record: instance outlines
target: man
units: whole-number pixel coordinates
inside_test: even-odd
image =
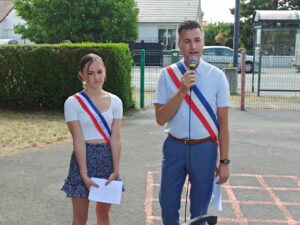
[[[204,43],[204,36],[200,25],[195,21],[184,21],[179,26],[178,30],[179,40],[178,45],[183,56],[182,60],[163,69],[159,79],[156,96],[154,102],[156,114],[156,120],[159,125],[166,125],[165,131],[168,135],[163,146],[162,172],[159,198],[162,211],[163,225],[179,225],[179,214],[181,195],[186,176],[188,175],[191,186],[190,193],[190,209],[191,219],[206,214],[212,193],[214,178],[215,175],[219,176],[219,183],[222,184],[226,182],[229,177],[229,138],[228,119],[229,95],[229,87],[227,79],[222,71],[201,59]],[[217,169],[217,164],[218,146],[220,150],[220,164]]]

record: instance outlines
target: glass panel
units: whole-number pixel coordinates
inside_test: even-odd
[[[165,50],[167,45],[166,34],[166,29],[159,29],[158,32],[158,36],[159,44],[160,42],[163,46],[164,51]]]
[[[212,48],[207,48],[209,49],[204,49],[203,51],[203,55],[215,55],[215,50]]]
[[[168,36],[167,41],[168,39],[167,44],[167,49],[175,49],[176,47],[176,29],[168,29]]]
[[[228,56],[233,56],[233,51],[232,51],[228,49],[222,49],[223,53],[222,51],[221,55]]]

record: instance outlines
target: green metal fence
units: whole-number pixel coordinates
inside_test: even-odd
[[[251,73],[246,73],[245,78],[245,110],[260,110],[264,109],[273,110],[296,111],[300,111],[300,92],[287,92],[271,91],[265,92],[261,91],[259,95],[257,89],[259,81],[260,83],[260,87],[266,87],[280,90],[283,88],[293,90],[300,89],[300,73],[291,67],[292,68],[262,68],[260,80],[258,78],[257,72]],[[167,65],[177,61],[181,57],[177,50],[170,52],[161,52],[163,61],[160,66],[148,64],[145,62],[138,65],[134,65],[132,69],[132,81],[133,97],[136,103],[137,108],[146,108],[153,107],[153,100],[155,96],[156,87],[161,69]],[[229,75],[227,70],[224,70],[231,86],[231,102],[230,106],[233,108],[241,108],[241,76],[240,72],[235,75]],[[146,53],[142,51],[138,54],[142,57]]]

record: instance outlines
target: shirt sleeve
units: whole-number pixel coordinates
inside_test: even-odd
[[[230,103],[230,97],[229,84],[227,79],[224,73],[222,71],[219,81],[219,86],[217,94],[217,107],[228,107]]]
[[[74,101],[78,101],[72,96],[71,96],[65,101],[64,106],[64,114],[65,120],[66,122],[79,120],[78,114],[76,110],[76,102]]]
[[[165,69],[163,69],[160,74],[157,87],[155,96],[153,102],[155,104],[166,104],[168,101],[167,91],[166,76],[167,75]]]
[[[113,112],[113,118],[116,119],[122,119],[123,115],[123,105],[121,99],[115,95],[112,95]]]

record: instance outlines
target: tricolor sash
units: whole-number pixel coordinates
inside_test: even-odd
[[[110,144],[111,131],[105,119],[101,113],[94,104],[84,91],[74,94],[74,96],[78,101],[84,110],[90,117],[94,124],[97,129],[104,138],[107,144]]]
[[[216,142],[217,144],[217,136],[219,128],[217,118],[210,105],[205,98],[199,89],[195,84],[192,88],[191,86],[191,88],[194,94],[190,99],[190,95],[187,93],[184,97],[185,101],[189,106],[195,115],[203,125],[208,132],[212,140]],[[178,63],[166,67],[166,70],[170,76],[175,85],[178,89],[181,87],[181,82],[179,77],[183,77],[182,76],[186,71],[185,67],[180,62],[176,62]]]

